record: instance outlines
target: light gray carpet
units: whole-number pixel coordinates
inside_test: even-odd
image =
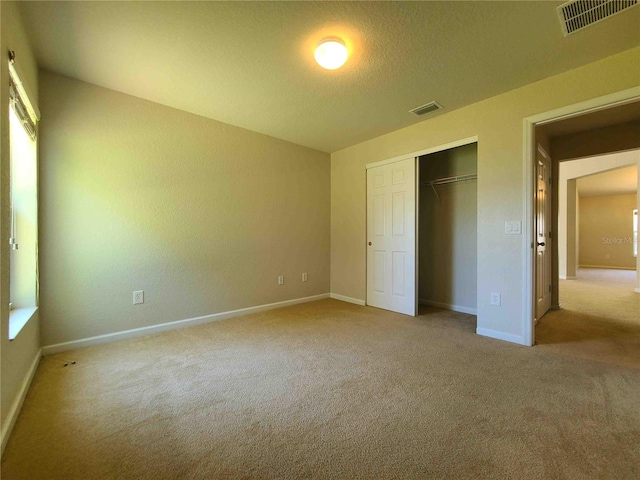
[[[572,320],[564,317],[559,339],[552,327],[553,314],[541,319],[538,335],[539,347],[527,348],[475,335],[475,317],[431,308],[414,318],[331,299],[43,358],[2,461],[2,479],[337,479],[341,478],[386,479],[402,478],[625,479],[640,478],[640,330],[629,327],[624,336],[608,335],[602,325],[594,340],[585,324],[576,339],[562,339]],[[63,367],[64,360],[75,360],[77,364]]]

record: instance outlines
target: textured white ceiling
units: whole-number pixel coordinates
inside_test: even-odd
[[[640,8],[636,7],[566,38],[562,34],[554,1],[446,2],[22,2],[21,9],[41,68],[327,152],[331,152],[440,114],[416,118],[407,110],[435,99],[444,106],[443,113],[640,45]],[[352,53],[346,65],[337,71],[325,71],[315,64],[312,51],[324,36],[342,36]]]
[[[637,166],[630,166],[579,178],[576,185],[580,196],[618,195],[625,194],[632,194],[636,193],[638,188],[637,181]]]

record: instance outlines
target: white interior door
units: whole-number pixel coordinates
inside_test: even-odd
[[[367,169],[367,304],[376,307],[414,316],[417,312],[416,293],[416,162],[414,157],[397,162]]]
[[[540,319],[549,309],[551,304],[551,251],[550,244],[551,238],[550,233],[551,205],[551,170],[550,159],[543,155],[537,150],[536,163],[537,167],[536,176],[536,197],[535,201],[536,211],[536,269],[536,318]]]

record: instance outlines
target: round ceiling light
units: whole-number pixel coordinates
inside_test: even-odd
[[[344,43],[340,39],[334,38],[323,39],[316,49],[314,56],[318,64],[325,69],[333,70],[339,68],[346,62],[348,55],[348,51]]]

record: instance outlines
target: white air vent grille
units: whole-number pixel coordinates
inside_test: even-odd
[[[421,116],[426,114],[443,108],[441,105],[434,101],[424,105],[414,108],[408,112],[412,113],[417,116]]]
[[[623,11],[638,4],[638,0],[573,0],[558,7],[558,12],[565,36],[566,36]]]

